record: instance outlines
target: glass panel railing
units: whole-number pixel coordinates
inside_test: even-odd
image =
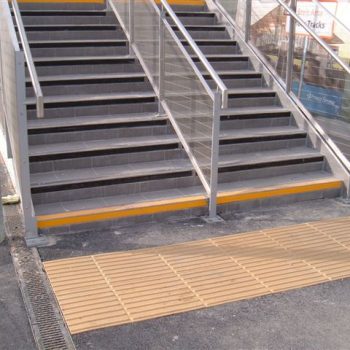
[[[199,69],[205,70],[199,58],[195,64],[190,56],[166,19],[165,10],[153,0],[130,0],[125,2],[129,5],[129,21],[130,27],[126,34],[132,37],[131,46],[147,75],[160,101],[160,113],[164,111],[169,117],[175,130],[197,173],[210,200],[209,210],[211,218],[216,215],[217,167],[219,136],[220,109],[223,99],[222,92],[214,93],[203,77]],[[114,8],[115,12],[119,12],[117,0],[109,0]],[[123,15],[117,13],[118,20],[122,19]]]
[[[247,44],[267,63],[282,84],[286,85],[288,74],[291,78],[291,94],[298,98],[309,112],[319,123],[330,138],[350,161],[350,76],[348,67],[350,54],[344,50],[344,55],[335,59],[326,48],[330,46],[336,53],[340,53],[341,44],[346,46],[346,42],[350,41],[350,34],[341,40],[335,33],[335,28],[341,26],[343,33],[348,33],[348,29],[340,24],[332,17],[322,28],[323,34],[314,28],[318,27],[312,23],[320,22],[320,5],[313,5],[313,1],[301,2],[304,6],[314,7],[312,11],[304,12],[299,9],[299,13],[304,20],[304,24],[320,35],[321,41],[314,38],[303,25],[296,20],[293,50],[292,64],[288,65],[288,54],[290,35],[289,25],[291,16],[279,0],[249,0],[242,2],[238,1],[236,19],[238,14],[243,18],[250,18],[249,36]],[[239,31],[244,34],[245,30],[242,20],[236,20],[232,17],[232,22]],[[217,4],[229,12],[225,5],[229,1],[223,0],[216,0]],[[313,13],[312,18],[307,19],[306,13]],[[327,29],[332,36],[325,37]],[[250,16],[247,16],[246,11],[251,8]],[[329,43],[325,45],[321,42],[325,40]],[[251,1],[251,6],[247,6],[248,1]],[[283,3],[289,5],[289,0]]]
[[[204,176],[206,182],[210,187],[213,123],[213,99],[208,93],[202,82],[196,74],[193,67],[188,61],[186,55],[174,39],[174,34],[170,32],[169,28],[165,28],[165,50],[164,99],[169,109],[170,114],[174,119],[187,143],[194,158]]]

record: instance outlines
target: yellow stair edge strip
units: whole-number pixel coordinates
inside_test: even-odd
[[[156,201],[148,201],[119,206],[101,208],[97,209],[84,210],[42,215],[37,216],[37,225],[39,229],[43,229],[68,225],[72,225],[105,220],[109,220],[133,216],[137,216],[148,215],[167,212],[185,210],[195,208],[205,207],[209,204],[205,195],[199,195],[197,196],[186,196],[179,198]],[[247,189],[240,191],[219,192],[217,201],[218,205],[226,204],[236,202],[253,200],[274,197],[297,194],[332,189],[340,189],[343,185],[341,180],[329,179],[318,180],[296,184],[288,185],[281,187],[269,187],[257,190],[251,189]]]

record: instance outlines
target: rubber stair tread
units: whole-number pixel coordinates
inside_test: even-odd
[[[92,42],[92,43],[96,42],[99,43],[103,42],[107,43],[114,42],[128,42],[127,39],[65,39],[63,40],[51,39],[49,40],[28,40],[29,45],[30,44],[49,44],[56,43],[54,44],[67,43],[78,43],[76,44],[83,43],[88,43]]]
[[[238,88],[231,88],[227,89],[229,95],[233,95],[233,94],[237,95],[244,94],[250,94],[269,93],[276,93],[274,90],[268,87],[250,87],[244,88],[240,87]]]
[[[249,115],[256,114],[258,115],[262,113],[283,113],[290,112],[290,109],[285,108],[281,106],[261,106],[256,107],[239,107],[223,109],[221,112],[221,115]]]
[[[36,215],[48,215],[79,210],[93,210],[97,209],[133,205],[139,203],[164,201],[196,196],[201,196],[206,197],[203,186],[188,187],[149,192],[143,192],[136,194],[120,195],[108,197],[104,196],[87,199],[69,201],[58,203],[50,203],[35,205],[35,209]],[[329,173],[321,172],[312,172],[301,174],[297,174],[272,177],[266,179],[262,179],[258,182],[255,180],[236,181],[231,183],[224,183],[218,185],[219,196],[228,192],[237,194],[254,192],[258,191],[262,191],[266,189],[276,189],[296,185],[304,185],[340,181]]]
[[[157,137],[151,136],[134,137],[114,139],[81,141],[76,142],[47,144],[37,145],[33,145],[29,147],[29,156],[42,156],[82,152],[106,150],[111,149],[117,149],[133,147],[154,146],[165,144],[171,144],[179,142],[175,135],[157,135]]]
[[[92,73],[83,74],[85,73],[79,74],[67,74],[61,75],[43,76],[39,77],[39,81],[42,82],[63,81],[68,80],[85,80],[102,79],[106,78],[110,79],[117,78],[142,77],[146,77],[146,74],[143,72],[123,72],[119,73],[104,73],[98,74],[99,73],[90,74]],[[29,77],[25,79],[27,82],[31,82],[31,80]]]
[[[159,116],[154,113],[136,113],[132,114],[120,114],[116,115],[96,116],[88,116],[65,118],[48,118],[28,120],[28,129],[31,130],[51,128],[82,126],[95,125],[112,124],[134,122],[142,122],[163,120],[167,120],[167,117],[163,116]]]
[[[60,28],[70,30],[66,27],[83,28],[84,32],[88,27],[98,27],[102,28],[106,27],[121,28],[121,27],[118,23],[114,24],[105,24],[97,23],[95,24],[24,24],[25,29],[38,28],[40,28],[50,31],[50,28]]]
[[[190,161],[185,159],[177,159],[175,160],[170,160],[147,162],[131,164],[126,164],[114,166],[101,167],[78,169],[63,170],[45,173],[36,173],[31,175],[31,183],[32,187],[39,187],[43,185],[51,185],[79,183],[112,179],[125,178],[152,175],[181,172],[184,171],[191,171],[192,167]]]
[[[318,151],[305,147],[294,147],[292,148],[279,149],[277,150],[261,151],[245,153],[224,155],[220,155],[220,167],[230,165],[235,165],[240,166],[254,164],[265,163],[298,159],[302,159],[318,157],[323,157]]]
[[[135,60],[135,58],[128,55],[105,55],[93,56],[95,55],[89,56],[85,55],[83,56],[69,56],[55,57],[57,56],[51,57],[34,57],[33,60],[35,62],[54,62],[59,61],[57,62],[66,61],[80,61],[101,60],[106,60],[131,59]]]
[[[235,139],[261,137],[267,136],[286,135],[291,135],[289,134],[297,135],[303,134],[307,135],[305,131],[293,126],[278,126],[274,127],[265,127],[255,128],[233,129],[227,129],[220,132],[220,139]]]
[[[71,95],[45,96],[44,97],[44,103],[60,103],[71,102],[90,101],[111,100],[116,99],[139,98],[156,97],[155,93],[151,91],[138,91],[136,92],[123,92],[115,93],[93,94]],[[36,98],[26,98],[26,104],[28,105],[32,104],[36,104]]]

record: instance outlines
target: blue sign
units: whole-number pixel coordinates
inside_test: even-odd
[[[302,87],[302,90],[300,99],[303,104],[310,112],[321,115],[327,117],[336,117],[340,115],[342,104],[342,92],[337,90],[332,89],[304,83]],[[297,95],[299,83],[294,81],[293,84],[293,92]]]

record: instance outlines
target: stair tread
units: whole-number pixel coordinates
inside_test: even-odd
[[[201,196],[205,197],[205,193],[202,186],[192,186],[194,187],[175,188],[166,190],[124,195],[108,196],[79,200],[75,200],[56,203],[50,203],[35,205],[35,210],[37,215],[47,215],[82,210],[87,210],[123,206],[127,205],[140,204],[149,201],[161,201],[187,197],[192,196]],[[267,189],[272,189],[287,188],[291,186],[303,185],[320,184],[337,181],[338,179],[326,172],[321,171],[319,172],[312,172],[297,174],[278,176],[266,179],[259,180],[259,183],[255,180],[248,180],[237,182],[219,184],[219,195],[227,192],[240,194],[261,191]]]
[[[191,171],[192,167],[190,161],[186,159],[178,159],[174,160],[167,160],[130,164],[126,164],[113,166],[66,170],[43,173],[36,173],[31,175],[31,184],[33,188],[48,184],[50,185],[78,183],[89,181],[98,181],[112,179],[126,178],[159,174],[166,173],[172,173],[186,171]]]
[[[28,120],[28,126],[29,130],[38,129],[54,128],[75,126],[79,126],[107,124],[150,121],[167,120],[167,117],[158,115],[154,113],[131,113],[129,114],[108,115],[104,116],[85,116],[79,117],[77,116],[69,118],[52,118]]]
[[[279,106],[262,106],[260,107],[241,107],[229,108],[222,110],[221,115],[233,115],[231,116],[238,115],[247,115],[263,113],[281,113],[290,112],[290,110],[286,108]]]
[[[142,77],[146,77],[146,74],[143,72],[121,72],[119,73],[102,73],[96,74],[98,73],[90,74],[92,73],[82,74],[67,74],[61,75],[43,76],[39,77],[39,81],[42,82],[62,81],[71,80],[79,80],[83,79],[85,80],[102,79],[107,78],[111,79],[116,78],[127,78]],[[30,76],[25,79],[27,82],[31,82]]]
[[[135,60],[135,58],[128,55],[112,55],[88,56],[84,55],[86,56],[75,56],[45,57],[34,57],[33,60],[35,62],[52,62],[59,61],[57,62],[68,61],[78,61],[101,60],[115,60],[122,59],[120,60],[126,59]]]
[[[251,128],[237,129],[225,129],[220,132],[220,139],[224,139],[226,138],[230,139],[235,138],[233,139],[249,138],[257,137],[272,136],[279,135],[302,134],[306,134],[306,132],[294,126],[272,126],[274,127],[268,126],[270,127]]]
[[[268,87],[252,87],[244,88],[240,87],[238,88],[230,88],[227,90],[229,95],[236,94],[244,94],[248,93],[250,94],[269,93],[274,93],[276,92],[272,89]]]
[[[85,43],[107,43],[120,42],[124,42],[122,43],[129,42],[125,39],[65,39],[61,40],[55,39],[51,39],[49,40],[28,40],[29,45],[30,44],[49,44],[56,43],[54,44],[66,43],[78,43],[76,44]]]
[[[31,176],[32,187],[40,187],[46,185],[54,186],[60,184],[68,184],[99,181],[113,179],[128,178],[147,175],[157,175],[163,173],[167,173],[172,174],[176,172],[189,171],[193,170],[192,166],[189,160],[185,159],[177,159],[175,160],[166,160],[113,166],[63,170],[44,173],[36,173]],[[274,151],[254,152],[243,154],[233,154],[220,156],[219,161],[219,167],[247,165],[263,163],[282,160],[287,160],[311,158],[320,155],[317,151],[303,147],[297,147],[293,148]]]
[[[56,27],[63,28],[71,27],[80,28],[84,28],[84,29],[91,26],[92,27],[101,27],[101,28],[105,27],[109,27],[120,28],[120,26],[118,23],[114,24],[101,23],[91,24],[79,24],[74,23],[70,24],[24,24],[25,29],[37,28],[41,28],[45,29],[50,30],[50,28],[58,28]]]
[[[131,147],[154,146],[164,144],[171,144],[179,142],[176,135],[157,135],[157,137],[151,136],[133,137],[114,139],[81,141],[65,143],[64,142],[60,143],[33,145],[29,147],[29,156],[41,156],[61,154],[66,154],[80,152],[95,151],[111,149],[118,149],[127,147]]]
[[[118,99],[133,98],[138,99],[136,98],[156,97],[155,93],[151,91],[139,91],[137,92],[129,92],[111,93],[97,94],[99,95],[93,94],[71,95],[45,96],[44,97],[44,103],[56,103],[69,102],[90,101],[111,100]],[[27,98],[26,103],[27,105],[36,103],[36,98]]]

